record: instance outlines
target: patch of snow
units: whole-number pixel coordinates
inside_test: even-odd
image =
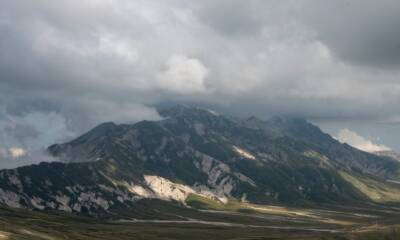
[[[240,173],[236,172],[233,174],[243,182],[245,182],[249,184],[254,187],[256,187],[257,186],[255,182],[251,179],[248,177]]]
[[[85,203],[91,205],[93,204],[98,206],[106,210],[110,207],[110,203],[106,200],[98,196],[97,196],[95,192],[82,192],[78,198],[79,201],[83,203]]]
[[[34,197],[30,199],[30,201],[33,207],[38,209],[40,210],[42,210],[46,207],[42,205],[43,200],[42,199],[37,197]]]
[[[242,181],[247,183],[254,187],[256,185],[254,181],[248,177],[240,173],[231,171],[230,167],[226,164],[207,155],[200,152],[195,152],[195,156],[199,158],[199,161],[196,161],[195,164],[196,167],[201,170],[208,175],[208,179],[207,184],[212,188],[215,195],[219,196],[230,197],[233,189],[234,189],[236,180]]]
[[[71,212],[72,210],[69,206],[70,200],[71,200],[68,196],[64,195],[60,195],[62,196],[55,196],[55,200],[60,204],[58,207],[58,209],[64,211]]]
[[[244,193],[241,198],[241,202],[245,202],[244,203],[248,202],[247,199],[247,195],[248,194]]]
[[[18,203],[20,202],[20,197],[14,192],[8,191],[4,191],[4,190],[0,188],[0,202],[3,203],[8,206],[16,208],[20,208],[22,206]]]
[[[131,184],[129,185],[128,186],[128,190],[132,193],[141,197],[147,198],[151,196],[151,192],[150,192],[146,189],[143,187],[139,185],[135,185]]]
[[[194,126],[193,124],[195,130],[198,135],[203,136],[205,133],[205,127],[202,123],[196,122],[195,124],[194,122]]]
[[[184,202],[190,193],[195,193],[195,191],[190,187],[185,185],[174,183],[167,179],[158,176],[154,176],[146,175],[144,177],[145,181],[148,186],[154,193],[158,198],[169,200],[175,200],[180,202]]]
[[[22,184],[19,178],[16,174],[11,174],[13,175],[9,175],[8,179],[10,183],[16,186],[17,186],[20,191],[22,190]]]
[[[185,203],[186,198],[191,194],[195,194],[211,199],[219,201],[223,203],[227,203],[228,199],[225,194],[214,191],[203,185],[199,185],[192,187],[186,185],[175,183],[169,180],[159,176],[144,175],[145,181],[148,187],[154,194],[146,196],[152,198],[157,198],[165,200],[173,200]]]
[[[400,181],[392,180],[386,180],[386,181],[391,183],[400,184]]]
[[[233,148],[240,156],[250,160],[255,160],[256,158],[256,157],[247,151],[236,146],[233,146]]]
[[[220,116],[221,114],[213,110],[207,109],[205,110],[215,116]]]

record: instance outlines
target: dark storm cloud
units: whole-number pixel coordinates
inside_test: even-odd
[[[160,119],[153,106],[163,102],[194,102],[236,114],[264,116],[274,114],[299,115],[308,118],[356,118],[395,122],[400,118],[400,111],[397,105],[400,99],[399,69],[399,32],[395,29],[399,19],[399,2],[386,0],[382,1],[252,0],[248,1],[222,0],[187,1],[173,0],[106,1],[86,0],[61,1],[41,0],[36,1],[7,0],[0,2],[0,149],[22,148],[30,150],[68,139],[103,121],[134,122],[143,119]]]
[[[400,33],[397,28],[400,22],[400,2],[395,0],[384,0],[380,1],[366,0],[339,0],[337,1],[312,1],[313,7],[303,6],[305,22],[315,28],[319,38],[341,57],[346,60],[360,64],[384,68],[400,66]]]
[[[400,35],[398,28],[400,21],[400,2],[395,0],[376,1],[372,0],[354,0],[320,1],[313,0],[293,1],[288,0],[284,1],[269,0],[263,1],[256,0],[252,1],[230,1],[222,0],[204,4],[200,15],[204,21],[223,34],[232,34],[248,36],[259,33],[265,26],[277,24],[281,27],[296,23],[314,32],[316,38],[322,41],[336,54],[346,60],[377,67],[390,67],[397,66],[400,62]]]
[[[249,35],[257,34],[263,24],[261,19],[255,14],[258,14],[257,5],[255,1],[251,1],[247,3],[240,1],[229,1],[224,0],[220,1],[214,1],[204,5],[201,10],[199,15],[203,21],[210,25],[218,31],[228,35],[248,36]]]

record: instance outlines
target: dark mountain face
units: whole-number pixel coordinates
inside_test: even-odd
[[[389,150],[385,150],[383,151],[379,151],[372,153],[374,154],[381,157],[386,157],[392,159],[393,159],[400,162],[400,154],[394,151]]]
[[[385,202],[394,202],[398,199],[389,194],[394,188],[397,192],[397,185],[384,182],[389,179],[397,180],[400,163],[387,158],[383,158],[360,151],[338,142],[315,126],[301,119],[275,118],[265,121],[253,117],[242,120],[237,120],[202,109],[179,106],[159,112],[165,119],[156,122],[144,121],[132,125],[107,123],[102,124],[71,142],[53,145],[48,149],[50,153],[59,158],[63,163],[47,163],[10,170],[0,171],[0,202],[9,206],[43,209],[56,209],[93,214],[118,212],[117,210],[131,208],[138,199],[153,198],[178,201],[184,204],[189,196],[194,195],[223,203],[232,200],[260,203],[309,204],[322,203],[355,203],[376,201]]]

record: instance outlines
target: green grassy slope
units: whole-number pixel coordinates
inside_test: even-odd
[[[390,208],[373,207],[366,209],[349,209],[345,208],[333,210],[309,209],[292,209],[270,206],[259,206],[251,212],[246,212],[234,205],[224,211],[200,211],[193,209],[182,208],[172,203],[148,203],[144,202],[137,205],[145,210],[150,206],[154,206],[154,212],[160,211],[169,212],[173,211],[174,214],[160,216],[160,221],[145,220],[123,221],[104,220],[83,217],[57,212],[43,212],[0,208],[0,240],[23,239],[35,240],[52,239],[96,240],[115,239],[144,239],[148,240],[157,239],[244,239],[262,239],[331,240],[335,239],[350,240],[361,240],[400,239],[399,227],[400,212]],[[156,216],[143,216],[139,219],[152,218]],[[202,199],[192,198],[198,201]]]

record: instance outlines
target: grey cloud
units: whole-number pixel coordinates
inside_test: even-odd
[[[25,152],[25,150],[21,148],[14,148],[8,149],[0,148],[0,167],[3,169],[10,169],[22,166],[34,164],[38,164],[42,162],[50,162],[59,161],[59,159],[53,157],[48,154],[44,149],[40,149],[29,152]]]
[[[295,115],[310,118],[358,118],[380,121],[399,118],[400,114],[397,104],[400,99],[399,70],[392,66],[397,66],[400,55],[395,46],[399,39],[398,31],[394,31],[399,9],[396,1],[333,1],[325,2],[309,0],[302,1],[286,0],[215,1],[145,0],[98,1],[80,0],[55,2],[48,0],[31,1],[5,0],[0,5],[0,120],[2,135],[0,146],[21,147],[32,149],[75,136],[103,121],[133,122],[145,119],[160,119],[153,106],[166,102],[193,102],[238,115],[259,115],[263,117],[273,114]],[[12,121],[16,121],[16,128],[5,128]],[[54,125],[38,124],[43,121]]]
[[[228,35],[234,35],[243,36],[257,34],[262,26],[262,22],[255,13],[260,13],[256,10],[257,4],[253,1],[248,2],[238,1],[213,1],[208,4],[202,7],[199,15],[204,21],[212,26],[216,30]]]
[[[400,34],[398,30],[398,25],[400,21],[400,2],[393,0],[384,0],[380,1],[366,0],[339,0],[326,2],[320,1],[308,1],[313,6],[306,5],[302,7],[303,13],[303,17],[308,25],[316,29],[319,38],[329,46],[339,56],[345,60],[362,65],[366,65],[381,68],[389,68],[398,67],[400,63]]]
[[[400,62],[400,34],[397,28],[400,21],[400,3],[395,0],[376,1],[372,0],[356,0],[320,1],[314,0],[296,1],[290,0],[278,1],[272,0],[260,1],[256,0],[244,1],[226,0],[228,1],[213,1],[203,7],[200,15],[205,22],[223,34],[230,34],[248,37],[253,37],[265,29],[271,30],[271,26],[277,26],[282,29],[289,28],[293,37],[299,29],[292,29],[292,25],[303,28],[300,32],[307,30],[331,49],[336,55],[349,62],[370,67],[387,68],[398,67]],[[273,37],[278,37],[283,32],[275,32]]]

